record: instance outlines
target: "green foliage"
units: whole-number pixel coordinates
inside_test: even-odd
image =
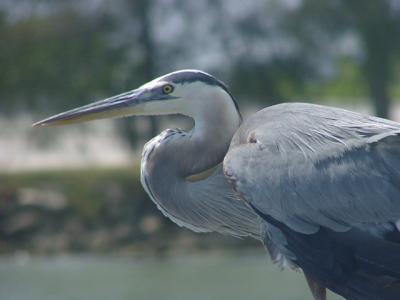
[[[42,253],[48,253],[64,251],[107,251],[131,245],[150,238],[157,239],[170,226],[163,226],[164,222],[170,225],[148,198],[140,185],[138,177],[138,169],[134,171],[128,168],[124,169],[92,169],[70,170],[46,171],[0,175],[0,252],[20,249]],[[155,219],[155,224],[147,229],[146,221],[149,217]]]
[[[394,97],[394,101],[395,100],[399,101],[400,99],[400,61],[399,59],[394,67],[394,75],[393,82],[396,83],[392,85],[390,91],[390,95],[391,93]],[[399,53],[400,55],[400,50]]]
[[[390,88],[394,82],[395,74],[395,67],[399,57],[400,49],[399,37],[400,33],[400,14],[397,6],[393,1],[387,0],[378,1],[372,0],[356,0],[352,1],[340,0],[319,1],[315,0],[301,2],[299,9],[295,10],[290,19],[288,28],[297,35],[304,45],[312,45],[308,47],[312,55],[318,55],[315,50],[320,51],[321,47],[315,47],[319,44],[328,45],[337,38],[341,37],[345,33],[353,32],[359,39],[362,52],[358,59],[360,63],[359,72],[365,83],[361,85],[367,92],[374,105],[377,115],[383,117],[389,117],[390,103],[391,99]],[[330,48],[325,47],[325,52]]]
[[[226,55],[229,66],[215,64],[214,71],[225,69],[224,78],[241,101],[255,100],[269,104],[306,97],[350,98],[369,95],[374,101],[378,114],[386,115],[392,90],[396,91],[400,43],[398,37],[400,33],[399,11],[395,9],[389,0],[322,1],[314,0],[300,2],[292,8],[279,1],[265,1],[264,6],[251,5],[243,18],[229,13],[223,1],[206,1],[200,6],[176,0],[167,5],[159,1],[125,0],[114,3],[116,10],[101,9],[97,14],[80,11],[78,5],[72,1],[65,1],[58,6],[45,1],[38,1],[51,7],[50,13],[27,13],[24,17],[14,20],[8,16],[9,11],[0,11],[0,109],[5,113],[17,110],[27,111],[54,112],[77,106],[102,97],[131,89],[161,73],[160,69],[170,70],[178,66],[195,67],[190,56],[206,44],[217,45],[215,49]],[[335,52],[335,44],[340,38],[350,33],[359,38],[361,49],[360,53],[344,59]],[[152,12],[159,7],[165,8],[165,20],[171,23],[175,18],[184,23],[184,27],[168,34],[172,39],[157,39],[156,32],[162,32],[162,24]],[[121,123],[122,134],[134,145],[135,136],[131,123]],[[320,70],[330,64],[336,71],[336,76],[321,76]],[[207,13],[197,10],[202,7],[208,10],[204,28],[195,22]],[[153,123],[151,135],[157,132],[157,125]]]
[[[338,72],[331,79],[316,83],[312,83],[307,86],[305,93],[306,96],[312,99],[315,98],[320,99],[334,99],[337,101],[347,101],[349,98],[354,99],[362,99],[367,97],[367,87],[359,66],[354,63],[354,61],[347,58],[342,58],[338,64]]]
[[[235,249],[256,245],[254,241],[244,242],[238,239],[224,238],[218,235],[199,235],[178,227],[161,214],[155,205],[147,196],[140,184],[138,165],[133,168],[104,168],[37,171],[9,174],[0,174],[0,253],[20,250],[44,254],[70,251],[75,252],[99,252],[120,251],[131,254],[146,255],[162,255],[167,251],[190,252],[197,249],[222,248],[230,245]]]
[[[0,174],[1,191],[14,191],[17,195],[20,190],[27,189],[45,191],[54,191],[66,197],[68,210],[86,222],[98,222],[107,206],[107,202],[112,201],[118,201],[123,207],[120,208],[122,212],[126,207],[130,207],[130,210],[135,210],[136,206],[143,205],[143,202],[148,200],[140,184],[137,167],[134,173],[131,168],[121,169],[99,169],[68,170],[43,171],[11,174]],[[121,217],[125,217],[129,210]]]
[[[234,95],[237,95],[242,98],[248,98],[271,105],[297,97],[303,93],[304,84],[306,83],[308,78],[302,75],[307,71],[307,66],[301,63],[301,60],[291,59],[281,60],[277,59],[262,65],[255,63],[239,64],[235,66],[230,79]]]
[[[0,107],[7,110],[14,109],[44,110],[45,109],[53,111],[62,107],[71,107],[81,104],[96,95],[115,89],[115,73],[118,66],[123,63],[124,49],[111,44],[107,36],[113,28],[112,22],[107,15],[100,15],[89,19],[72,8],[68,10],[62,10],[48,16],[31,16],[14,23],[5,21],[4,17],[0,22],[0,38],[2,46],[0,48],[0,63],[1,67],[0,78]]]

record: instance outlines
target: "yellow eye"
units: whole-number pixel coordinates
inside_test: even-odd
[[[172,85],[168,84],[167,84],[163,86],[163,93],[166,94],[170,94],[173,90],[174,89]]]

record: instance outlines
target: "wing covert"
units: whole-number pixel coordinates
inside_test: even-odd
[[[258,112],[243,124],[233,139],[230,149],[224,160],[224,170],[227,177],[244,199],[263,213],[269,215],[300,233],[314,233],[322,226],[338,231],[344,231],[357,224],[365,223],[396,222],[400,217],[400,124],[386,120],[367,116],[344,110],[315,105],[298,103],[277,105]]]

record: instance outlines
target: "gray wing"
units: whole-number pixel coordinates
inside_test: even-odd
[[[383,119],[363,115],[341,109],[309,104],[296,103],[276,105],[260,111],[244,122],[235,135],[224,161],[224,173],[244,199],[261,212],[272,217],[301,233],[314,233],[322,226],[338,231],[344,231],[352,226],[368,223],[395,222],[400,219],[400,124]]]

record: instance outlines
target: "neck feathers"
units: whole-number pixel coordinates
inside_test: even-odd
[[[202,172],[216,165],[222,161],[229,147],[232,138],[241,123],[241,116],[231,96],[222,89],[216,89],[205,99],[198,101],[194,111],[190,115],[194,120],[195,125],[188,135],[188,142],[185,150],[190,156],[183,167],[186,176]]]
[[[176,223],[195,231],[206,232],[213,231],[240,236],[251,235],[256,237],[259,233],[259,221],[255,214],[241,201],[237,201],[235,194],[223,175],[221,167],[217,167],[216,171],[210,174],[205,171],[221,163],[228,149],[233,135],[241,123],[241,118],[233,102],[225,92],[225,97],[206,110],[204,106],[189,115],[194,119],[195,125],[189,133],[178,129],[168,129],[147,143],[143,151],[141,171],[141,181],[146,191],[162,212]],[[198,173],[207,173],[205,177],[198,178]],[[186,179],[194,176],[197,179],[193,181]]]

